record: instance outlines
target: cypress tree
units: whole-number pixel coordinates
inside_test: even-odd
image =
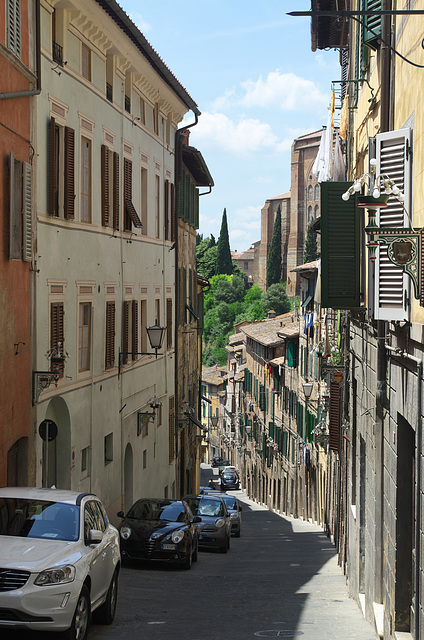
[[[317,243],[316,234],[313,230],[310,223],[308,226],[306,238],[305,242],[304,255],[304,264],[317,260],[319,256],[317,248]]]
[[[267,262],[267,287],[280,282],[281,278],[282,266],[281,243],[281,207],[279,204],[277,211]]]
[[[217,245],[216,275],[225,274],[231,275],[233,272],[233,266],[231,256],[229,240],[227,221],[226,209],[224,208],[219,239]]]

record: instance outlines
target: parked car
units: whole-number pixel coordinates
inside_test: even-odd
[[[216,467],[220,466],[220,464],[224,459],[221,457],[215,457],[211,459],[213,460],[212,461],[211,466],[215,468]]]
[[[121,541],[121,552],[123,560],[134,561],[140,560],[149,561],[163,561],[177,564],[186,569],[190,569],[193,561],[198,560],[199,530],[200,517],[193,515],[185,501],[162,499],[147,499],[143,498],[135,502],[126,515],[121,510],[117,515],[123,520],[118,527]]]
[[[235,470],[231,470],[225,469],[221,475],[220,479],[221,491],[226,492],[224,491],[231,490],[235,490],[239,489],[239,476]]]
[[[188,495],[184,498],[193,514],[201,518],[199,525],[200,534],[199,539],[199,547],[214,548],[219,549],[221,553],[226,553],[230,547],[231,529],[231,519],[223,499],[210,494],[204,495]]]
[[[212,492],[211,495],[221,497],[224,501],[231,518],[231,533],[236,537],[240,537],[241,533],[241,522],[242,518],[241,514],[242,510],[242,506],[238,500],[232,495],[229,495],[225,493],[220,493]]]
[[[230,462],[227,460],[223,460],[219,463],[218,468],[219,466],[219,474],[221,474],[225,468],[226,467],[230,465]]]
[[[120,565],[119,536],[116,528],[111,525],[101,501],[93,494],[73,492],[64,490],[15,487],[0,488],[0,627],[48,631],[64,631],[68,640],[86,640],[91,612],[94,621],[103,624],[111,624],[114,618],[116,606]]]

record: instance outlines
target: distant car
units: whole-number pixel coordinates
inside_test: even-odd
[[[221,475],[222,472],[225,468],[226,467],[230,465],[230,462],[227,460],[222,460],[219,464],[219,474]]]
[[[215,467],[219,467],[221,462],[224,460],[222,457],[214,457],[212,460],[211,466],[215,468]]]
[[[123,560],[134,561],[140,560],[149,561],[163,561],[177,564],[186,569],[190,569],[193,561],[198,560],[199,530],[198,525],[200,518],[193,515],[185,501],[162,499],[140,499],[131,507],[126,515],[122,511],[117,514],[123,520],[118,527],[121,541],[121,552]]]
[[[223,499],[210,494],[204,495],[187,495],[184,498],[193,514],[200,517],[201,521],[199,525],[200,534],[199,539],[199,546],[207,548],[217,548],[222,553],[227,553],[230,547],[231,529],[231,518]]]
[[[235,470],[224,470],[221,475],[220,480],[221,490],[225,492],[225,491],[230,490],[235,490],[239,489],[239,476]]]
[[[86,640],[91,612],[94,621],[103,624],[112,624],[116,608],[120,563],[119,536],[116,529],[110,524],[102,503],[94,494],[52,489],[9,487],[0,489],[0,627],[41,631],[64,631],[68,640]]]

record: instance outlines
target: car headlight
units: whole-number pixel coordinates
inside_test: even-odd
[[[225,524],[225,520],[221,518],[215,521],[215,526],[218,528],[220,528],[224,526]]]
[[[120,529],[120,533],[121,537],[125,540],[128,540],[130,537],[132,532],[130,527],[123,527]]]
[[[233,513],[230,515],[231,519],[237,519],[238,516],[237,513]]]
[[[63,584],[72,582],[75,578],[75,567],[72,565],[67,565],[44,570],[37,577],[33,583],[38,586],[42,586],[58,584]]]
[[[176,544],[180,543],[182,541],[184,537],[184,533],[181,531],[177,531],[173,532],[171,537],[172,541]]]

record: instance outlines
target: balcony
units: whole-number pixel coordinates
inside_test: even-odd
[[[63,47],[57,43],[53,41],[53,61],[61,66],[63,66]]]
[[[108,101],[113,102],[113,88],[111,84],[107,82],[106,85],[106,97]]]

